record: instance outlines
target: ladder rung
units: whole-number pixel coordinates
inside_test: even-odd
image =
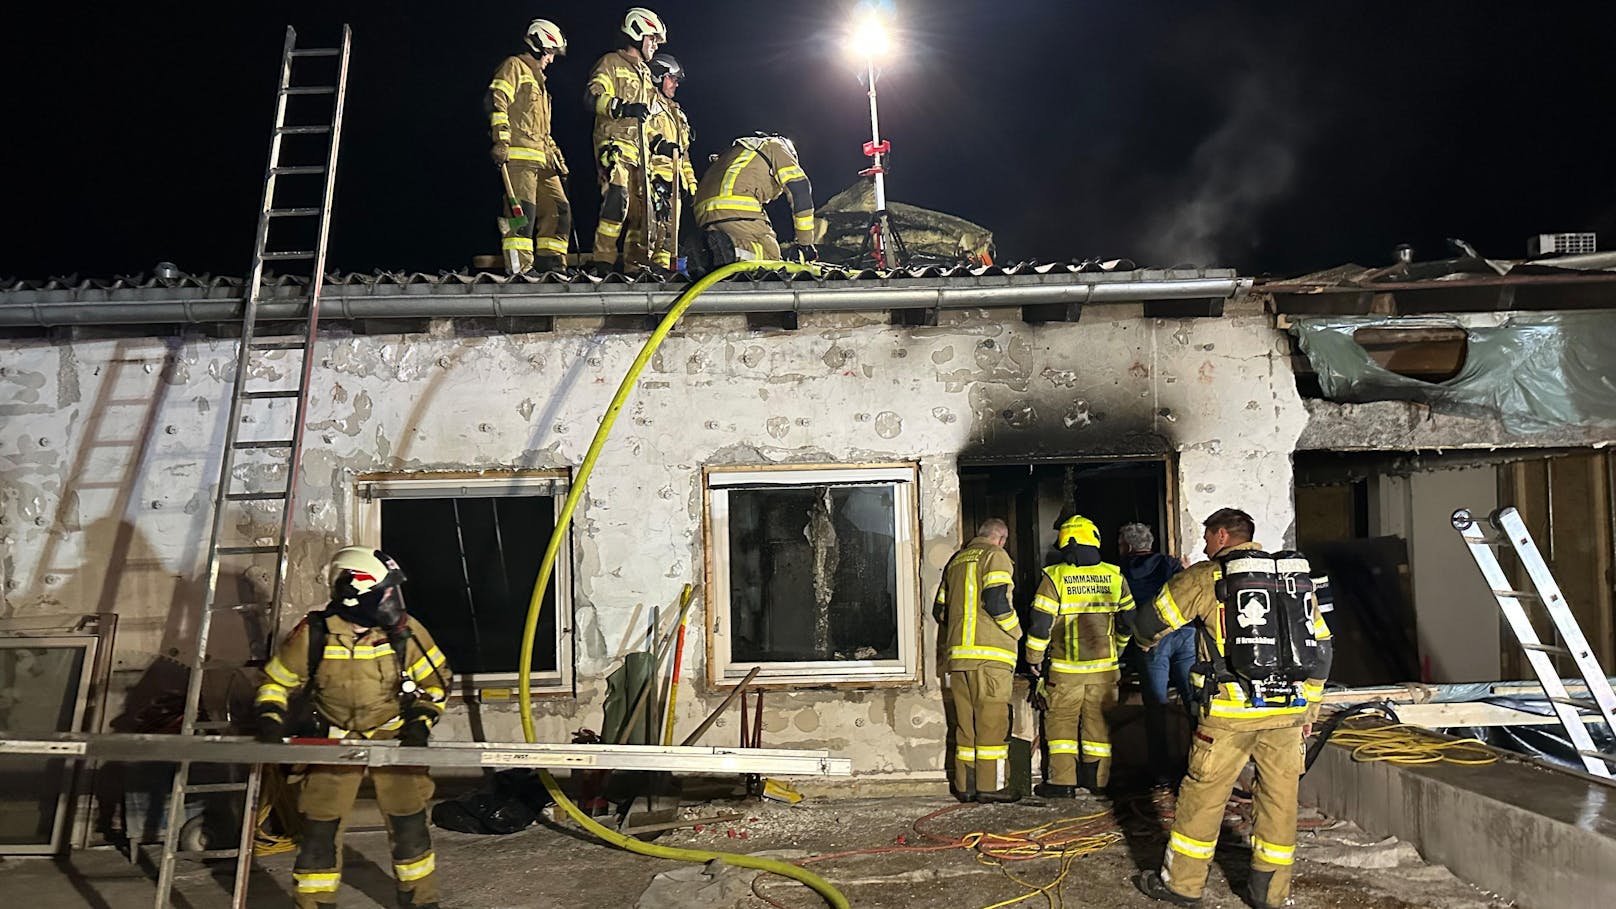
[[[278,133],[284,135],[299,135],[324,134],[330,132],[330,127],[323,125],[316,126],[310,125],[303,126],[284,126],[276,128]]]
[[[288,95],[314,95],[333,94],[337,89],[333,86],[293,86],[283,89],[283,92]]]
[[[233,782],[197,784],[185,784],[184,790],[187,794],[231,792],[245,792],[249,785],[247,781]]]
[[[320,214],[321,209],[317,207],[298,207],[300,208],[272,209],[266,213],[271,217],[300,217],[315,216]]]
[[[1545,653],[1549,653],[1567,656],[1571,656],[1572,652],[1567,648],[1555,645],[1522,643],[1521,647],[1526,650],[1536,651]]]
[[[261,258],[265,261],[300,260],[314,258],[314,251],[306,250],[294,250],[292,251],[274,251],[262,253]]]
[[[290,448],[292,444],[291,440],[248,440],[244,441],[238,440],[232,446],[237,449],[267,449]]]
[[[276,492],[251,492],[227,493],[225,498],[230,501],[260,501],[285,500],[287,496],[286,490]]]
[[[233,858],[239,856],[240,850],[236,848],[208,850],[181,850],[173,853],[174,857],[179,859],[202,860]]]
[[[215,551],[220,555],[243,555],[276,553],[280,551],[280,546],[276,544],[260,544],[262,545],[238,546],[225,546],[217,547]]]
[[[243,393],[243,397],[247,399],[295,398],[300,396],[300,391],[296,389],[279,389],[275,390],[269,390],[247,391]]]
[[[306,338],[302,337],[259,338],[255,337],[250,345],[251,349],[258,350],[294,349],[300,350],[306,348],[307,344]]]
[[[312,49],[296,49],[291,52],[291,57],[323,57],[336,56],[340,54],[340,49],[320,48]]]
[[[1588,710],[1600,710],[1600,706],[1597,701],[1590,699],[1583,699],[1568,697],[1548,697],[1549,701],[1576,707]]]
[[[1506,589],[1493,589],[1494,596],[1504,597],[1541,599],[1540,595],[1534,591]]]
[[[325,173],[326,169],[325,165],[300,165],[296,166],[278,166],[271,169],[271,175],[308,175]]]

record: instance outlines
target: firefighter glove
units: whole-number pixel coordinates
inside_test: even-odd
[[[279,714],[266,712],[259,715],[256,737],[259,742],[266,743],[281,743],[285,736],[285,724],[283,719]]]
[[[671,157],[678,151],[678,146],[673,142],[666,138],[659,137],[652,141],[650,148],[651,153],[658,156]]]
[[[406,721],[401,730],[398,739],[400,744],[407,747],[423,747],[427,746],[431,731],[428,721],[420,716]]]
[[[819,256],[817,248],[814,244],[795,244],[794,249],[794,255],[799,261],[808,262],[813,262],[818,261]]]
[[[624,102],[619,99],[614,99],[609,109],[612,116],[617,119],[625,119],[630,118],[642,121],[648,119],[650,111],[646,104],[638,102]]]
[[[509,144],[502,142],[496,142],[491,149],[491,156],[496,165],[503,165],[507,163],[509,159]]]

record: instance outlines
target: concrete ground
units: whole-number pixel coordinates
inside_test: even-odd
[[[948,839],[979,831],[1019,831],[1073,816],[1100,815],[1084,827],[1092,833],[1118,832],[1094,852],[1071,861],[1068,874],[1047,898],[1034,895],[1017,906],[1154,907],[1129,882],[1136,869],[1158,864],[1165,840],[1161,821],[1171,802],[1143,798],[1112,803],[1088,797],[1073,802],[959,806],[946,797],[814,798],[792,807],[768,802],[709,803],[681,808],[687,817],[741,811],[742,819],[665,833],[656,844],[728,852],[782,851],[790,858],[896,846],[894,851],[841,857],[808,865],[837,886],[857,909],[924,907],[983,909],[1028,893],[1005,872],[1039,887],[1060,875],[1058,858],[1013,862],[1003,871],[964,848],[915,850],[916,845],[936,846],[920,830]],[[575,829],[546,822],[507,837],[482,837],[434,830],[445,909],[520,909],[524,907],[583,909],[762,909],[769,905],[752,894],[751,872],[729,868],[709,876],[697,865],[647,858],[609,848]],[[1405,843],[1373,841],[1352,826],[1304,811],[1293,900],[1297,909],[1491,909],[1508,905],[1425,862]],[[0,892],[26,900],[28,909],[123,909],[151,905],[154,889],[149,876],[110,848],[76,852],[67,860],[16,859],[0,862]],[[386,837],[377,831],[349,835],[341,905],[353,909],[393,906]],[[1208,909],[1235,909],[1244,905],[1229,888],[1242,882],[1249,854],[1241,839],[1241,818],[1233,807],[1204,902]],[[254,875],[249,906],[289,909],[291,854],[265,858]],[[202,866],[185,865],[176,906],[207,909],[228,906],[228,879]],[[820,908],[825,902],[797,883],[769,875],[758,886],[779,905],[788,909]],[[917,829],[916,820],[941,811]]]

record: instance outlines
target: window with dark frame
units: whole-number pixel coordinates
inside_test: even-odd
[[[518,669],[524,624],[541,557],[555,528],[556,499],[550,494],[382,498],[381,504],[381,548],[398,561],[407,578],[404,587],[408,611],[425,625],[448,658],[456,676],[515,673]],[[556,605],[556,575],[552,576],[545,593],[530,670],[535,673],[557,673],[560,662],[557,628],[561,618]]]

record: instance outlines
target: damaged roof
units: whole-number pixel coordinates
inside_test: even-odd
[[[1351,263],[1294,278],[1260,280],[1253,289],[1273,295],[1277,312],[1296,315],[1411,314],[1482,311],[1593,309],[1616,308],[1616,251],[1515,260],[1486,258],[1464,241],[1451,240],[1459,255],[1446,259],[1422,262],[1398,262],[1386,267],[1368,267]]]
[[[1248,290],[1252,282],[1230,269],[1182,268],[1144,270],[1125,260],[991,266],[831,271],[820,277],[772,272],[759,277],[734,277],[717,284],[690,308],[697,313],[918,310],[982,307],[1022,307],[1030,321],[1073,321],[1084,303],[1146,302],[1148,315],[1171,317],[1222,315],[1223,302]],[[488,272],[397,272],[328,274],[321,297],[321,319],[594,315],[653,315],[664,311],[689,281],[681,275],[667,282],[650,276],[596,279],[581,275],[505,276]],[[237,277],[169,273],[98,280],[67,276],[40,281],[0,280],[0,328],[104,324],[194,323],[240,321],[243,280]],[[276,276],[265,280],[260,320],[303,319],[306,277]]]

